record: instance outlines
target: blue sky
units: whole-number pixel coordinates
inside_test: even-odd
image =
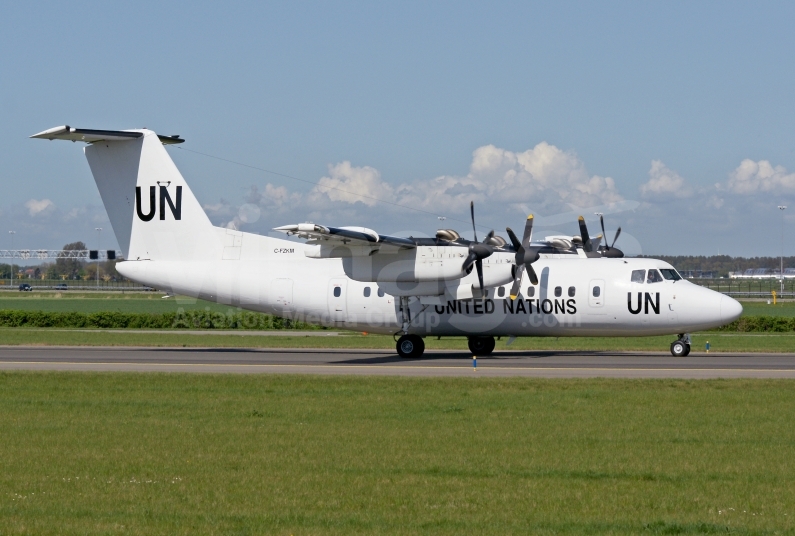
[[[95,226],[111,229],[79,145],[26,139],[31,134],[61,124],[90,128],[148,128],[185,137],[184,149],[168,149],[215,223],[265,234],[274,226],[310,220],[331,225],[364,225],[382,232],[433,233],[439,223],[433,214],[359,199],[343,192],[361,192],[449,218],[445,225],[465,231],[469,199],[474,199],[482,229],[522,226],[526,210],[544,216],[580,211],[595,224],[592,206],[606,206],[608,229],[624,228],[618,245],[633,253],[775,255],[781,252],[781,216],[775,205],[787,204],[785,255],[795,254],[795,4],[720,2],[533,2],[267,3],[51,3],[5,3],[0,10],[0,82],[1,247],[10,247],[7,230],[16,229],[16,247],[56,247],[73,240],[95,241]],[[331,190],[199,156],[190,149],[338,188]],[[550,218],[540,234],[577,233],[576,220],[566,223]]]

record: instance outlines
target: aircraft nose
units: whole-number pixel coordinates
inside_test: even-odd
[[[721,321],[726,324],[730,323],[739,318],[743,310],[742,306],[739,302],[732,298],[724,295],[721,299],[720,305]]]

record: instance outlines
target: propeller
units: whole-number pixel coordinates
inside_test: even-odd
[[[467,272],[474,262],[477,273],[480,291],[482,296],[484,290],[483,269],[482,260],[490,256],[493,252],[491,247],[483,243],[478,243],[474,215],[474,203],[472,200],[470,204],[472,222],[473,228],[474,242],[469,244],[469,252],[462,266],[462,271]],[[487,236],[487,241],[494,237],[494,232],[492,229]]]
[[[532,235],[533,219],[533,215],[529,215],[526,221],[523,237],[521,243],[510,227],[505,229],[516,251],[515,258],[515,268],[514,282],[510,292],[511,300],[515,300],[519,293],[523,272],[527,270],[531,282],[534,286],[538,284],[538,277],[531,264],[539,258],[538,251],[530,248]]]
[[[603,256],[611,258],[620,258],[624,256],[623,252],[614,247],[615,244],[621,232],[621,227],[619,227],[616,233],[613,241],[611,245],[607,246],[607,241],[605,238],[605,244],[604,249],[601,249]],[[602,234],[606,237],[603,217],[600,213],[600,221],[602,230]]]
[[[583,247],[584,252],[591,252],[593,249],[593,244],[590,238],[585,221],[583,216],[579,216],[578,220]]]

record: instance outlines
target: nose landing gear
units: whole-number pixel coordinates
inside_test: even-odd
[[[690,353],[691,345],[691,340],[689,334],[679,334],[679,339],[671,344],[670,349],[671,352],[674,357],[686,357]]]

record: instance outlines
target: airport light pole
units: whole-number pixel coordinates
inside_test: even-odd
[[[11,258],[10,271],[11,277],[10,286],[13,287],[13,259],[14,235],[17,233],[14,231],[8,231],[8,232],[11,236]]]
[[[782,217],[782,230],[781,235],[782,239],[781,244],[780,270],[780,291],[783,298],[784,288],[784,273],[783,264],[784,242],[784,212],[788,207],[782,205],[777,207],[781,211]]]
[[[96,282],[97,290],[99,290],[99,277],[100,261],[99,256],[100,258],[101,235],[102,228],[94,228],[98,233],[98,246],[97,255],[96,278]]]

